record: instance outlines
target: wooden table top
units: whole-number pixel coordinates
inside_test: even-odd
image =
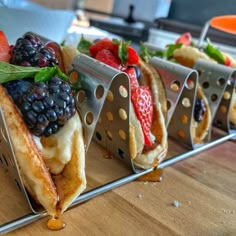
[[[46,225],[48,217],[43,218],[29,225],[11,232],[6,235],[55,235],[55,236],[66,235],[163,235],[167,236],[172,235],[196,235],[217,236],[236,235],[236,145],[234,141],[227,141],[182,161],[164,168],[163,173],[163,180],[159,182],[134,181],[100,195],[65,212],[62,219],[66,223],[66,227],[62,230],[54,232],[48,230]],[[120,161],[115,158],[105,158],[105,151],[93,143],[88,153],[86,162],[88,185],[88,190],[110,181],[131,173]],[[0,224],[29,213],[27,206],[21,203],[21,199],[14,194],[8,191],[9,182],[5,179],[0,184],[1,191],[0,198]],[[3,174],[1,170],[1,180],[3,180]],[[175,151],[179,148],[175,146]]]

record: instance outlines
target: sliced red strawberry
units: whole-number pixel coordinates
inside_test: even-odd
[[[127,73],[127,74],[129,77],[131,90],[139,86],[139,83],[138,83],[136,71],[134,67],[129,67],[125,69],[124,72]]]
[[[113,40],[107,39],[109,38],[106,38],[102,39],[98,41],[89,47],[89,48],[91,55],[91,56],[95,58],[98,52],[104,49],[107,49],[111,51],[113,50],[114,45],[112,41]]]
[[[145,144],[152,147],[152,143],[150,139],[150,131],[152,123],[153,117],[153,103],[150,89],[146,86],[141,86],[134,88],[131,92],[131,100],[137,117],[141,124],[144,136]]]
[[[127,63],[129,65],[136,65],[138,63],[139,59],[139,57],[135,49],[130,46],[127,47],[128,52],[128,56]]]
[[[232,63],[230,58],[226,55],[224,55],[224,57],[225,61],[224,61],[226,66],[231,66]]]
[[[6,36],[3,31],[0,31],[0,61],[9,62],[10,60],[10,46],[6,37]]]
[[[126,45],[128,44],[124,42],[120,42],[120,44],[114,44],[114,48],[113,46],[112,51],[114,54],[115,55],[120,58],[124,65],[128,66],[131,65],[136,65],[138,63],[139,59],[138,53],[136,51],[133,47]]]
[[[97,52],[95,59],[108,65],[119,70],[121,67],[121,66],[119,58],[118,58],[114,55],[113,55],[111,51],[107,49],[102,49],[101,51]]]
[[[182,44],[187,46],[191,45],[192,41],[192,37],[190,33],[188,32],[187,32],[183,34],[176,40],[175,44]]]

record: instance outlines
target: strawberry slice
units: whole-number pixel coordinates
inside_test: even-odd
[[[124,70],[122,71],[126,73],[127,73],[128,76],[130,81],[130,86],[131,90],[139,86],[138,80],[137,79],[137,75],[136,71],[134,67],[129,67]]]
[[[89,49],[91,56],[95,58],[98,52],[104,49],[110,50],[112,53],[114,46],[113,41],[107,38],[103,38],[105,39],[101,39],[95,43],[90,46]]]
[[[231,59],[226,55],[224,55],[225,62],[224,60],[224,62],[226,66],[231,66],[232,64]]]
[[[97,53],[95,59],[116,69],[120,70],[121,66],[121,62],[120,62],[119,58],[118,58],[114,55],[113,54],[110,50],[106,49],[103,49],[98,52]]]
[[[190,33],[188,32],[187,32],[183,34],[176,40],[175,44],[182,44],[187,46],[191,45],[192,41],[192,37]]]
[[[134,65],[138,63],[139,59],[139,57],[135,49],[130,46],[127,47],[128,55],[127,64],[130,65]]]
[[[111,49],[114,55],[115,55],[120,58],[122,62],[125,66],[136,65],[138,63],[139,59],[138,53],[136,51],[133,47],[129,46],[127,42],[124,42],[120,41],[119,43],[115,43],[113,48]]]
[[[10,46],[6,37],[6,36],[3,31],[0,31],[0,61],[8,62],[9,64],[10,58]]]
[[[131,92],[131,100],[137,117],[141,124],[142,129],[143,131],[145,144],[152,147],[152,143],[150,139],[150,131],[152,123],[153,117],[153,103],[150,89],[146,86],[141,86],[134,88]]]

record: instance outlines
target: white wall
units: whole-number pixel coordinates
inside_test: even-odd
[[[168,14],[171,2],[171,0],[114,0],[113,11],[114,14],[118,14],[120,16],[124,17],[128,16],[129,10],[129,4],[133,4],[135,8],[134,11],[134,18],[137,19],[148,21],[152,21],[157,18],[162,17],[166,17]]]

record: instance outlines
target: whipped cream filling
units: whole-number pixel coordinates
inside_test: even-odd
[[[44,159],[46,165],[49,169],[49,171],[53,174],[57,174],[61,173],[65,165],[71,160],[72,152],[73,152],[72,148],[73,136],[75,131],[78,130],[82,130],[82,126],[79,115],[76,113],[64,126],[60,128],[60,130],[56,133],[48,137],[39,137],[33,136],[33,138]]]

